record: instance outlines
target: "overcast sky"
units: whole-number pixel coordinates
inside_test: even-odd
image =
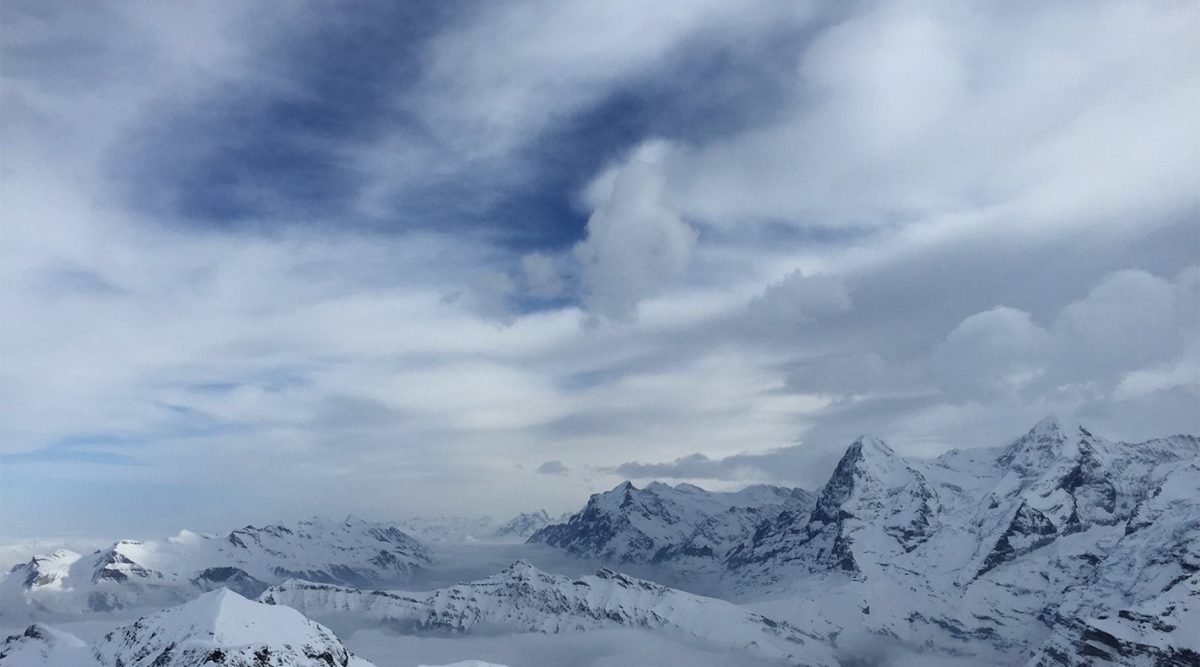
[[[71,534],[150,535],[351,511],[370,518],[569,509],[627,476],[682,479],[720,490],[762,481],[817,488],[854,435],[876,433],[905,455],[1006,443],[1051,412],[1115,439],[1200,431],[1200,6],[1193,2],[730,2],[726,0],[442,2],[80,2],[5,0],[2,10],[2,236],[0,240],[0,538]]]

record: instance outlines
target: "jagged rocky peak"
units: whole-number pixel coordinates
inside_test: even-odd
[[[249,600],[227,589],[220,589],[202,595],[186,604],[161,611],[109,633],[94,652],[102,664],[126,667],[191,667],[209,663],[233,667],[326,667],[365,664],[359,661],[352,662],[352,655],[328,629],[306,618],[294,609],[268,605]]]
[[[1036,425],[1006,448],[999,459],[999,463],[1005,467],[1016,471],[1024,476],[1035,476],[1041,474],[1043,465],[1068,453],[1064,451],[1073,442],[1071,429],[1067,428],[1061,419],[1055,415],[1048,415],[1035,424]],[[1075,434],[1080,435],[1086,434],[1090,436],[1089,432],[1079,426]]]
[[[552,524],[553,520],[545,510],[539,510],[532,512],[519,514],[500,526],[493,532],[493,536],[503,538],[516,537],[527,538],[546,526]]]
[[[894,491],[916,484],[925,488],[920,495],[932,494],[922,475],[914,469],[882,440],[871,436],[861,436],[850,445],[818,497],[812,516],[812,521],[831,522],[848,515],[857,516],[871,510],[882,510],[887,499],[895,495]]]
[[[884,441],[876,437],[864,435],[856,439],[847,449],[840,460],[824,490],[823,496],[851,489],[857,480],[865,478],[873,478],[888,482],[895,475],[896,471],[904,467],[904,463]]]
[[[592,495],[583,509],[570,517],[566,523],[548,525],[531,536],[529,541],[564,548],[573,555],[622,563],[665,562],[661,552],[684,545],[708,519],[734,508],[757,508],[768,514],[779,511],[785,504],[796,502],[792,489],[761,485],[730,493],[712,492],[690,484],[669,485],[654,481],[640,489],[627,480],[608,491]],[[706,557],[710,560],[719,557],[733,545],[722,545]],[[726,532],[731,535],[744,532],[743,527],[731,526]],[[744,519],[730,517],[735,524],[744,523]],[[717,534],[711,527],[705,531],[710,535]]]

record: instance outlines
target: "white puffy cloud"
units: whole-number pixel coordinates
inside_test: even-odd
[[[994,398],[996,394],[1020,389],[1040,375],[1048,362],[1050,334],[1032,321],[1029,313],[1008,307],[1000,306],[989,310],[969,316],[956,326],[936,352],[931,366],[942,371],[942,380],[951,391],[967,393],[983,399]]]
[[[945,214],[985,216],[986,223],[1042,234],[1029,226],[1096,224],[1145,225],[1147,215],[1194,210],[1195,181],[1200,169],[1195,127],[1187,119],[1200,114],[1200,74],[1188,64],[1198,56],[1191,29],[1196,9],[1181,2],[1153,6],[1105,1],[1082,8],[1053,2],[1019,10],[1002,5],[967,7],[955,4],[878,3],[818,33],[797,63],[796,104],[776,122],[696,146],[671,177],[686,216],[716,226],[740,225],[764,219],[808,226],[882,226],[919,223]]]
[[[665,198],[664,177],[662,163],[670,147],[654,141],[641,147],[620,168],[613,179],[608,196],[590,217],[587,224],[587,238],[574,247],[574,254],[580,265],[583,299],[590,312],[609,319],[629,321],[636,317],[638,302],[685,278],[697,240],[697,234]]]

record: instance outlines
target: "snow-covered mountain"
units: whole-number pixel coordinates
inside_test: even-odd
[[[516,538],[527,539],[535,533],[555,522],[544,509],[529,513],[522,513],[502,524],[493,531],[492,536],[497,538],[506,539]]]
[[[247,599],[227,589],[218,589],[204,594],[186,604],[156,613],[109,633],[94,651],[101,665],[117,667],[197,667],[209,663],[233,667],[324,667],[343,666],[370,667],[370,663],[354,657],[330,630],[306,618],[294,609],[267,605]]]
[[[803,490],[761,485],[730,493],[710,492],[690,484],[669,485],[654,482],[641,489],[626,481],[607,492],[593,495],[582,510],[563,523],[550,525],[533,534],[528,541],[560,547],[573,555],[618,563],[652,564],[685,572],[703,572],[719,568],[728,551],[749,537],[760,522],[787,510],[804,514],[811,505],[811,494]]]
[[[35,624],[28,627],[23,633],[8,637],[0,646],[0,663],[7,667],[87,667],[98,664],[86,643],[72,634],[41,624]]]
[[[183,605],[163,610],[111,631],[94,647],[67,633],[39,624],[32,625],[21,634],[9,637],[0,649],[0,661],[7,667],[200,667],[204,665],[220,665],[226,667],[373,667],[371,663],[356,657],[326,628],[305,618],[294,609],[267,605],[249,600],[227,589],[218,589],[201,595]]]
[[[387,624],[391,628],[413,633],[426,632],[459,634],[507,632],[566,633],[610,627],[632,627],[674,633],[727,650],[734,649],[787,664],[836,665],[828,640],[767,618],[726,601],[694,595],[604,569],[593,576],[574,578],[542,572],[526,561],[519,561],[497,574],[484,579],[426,593],[370,591],[293,580],[267,590],[260,599],[266,603],[290,606],[315,619],[348,614]]]
[[[913,551],[932,536],[940,522],[940,507],[936,494],[921,472],[907,463],[879,439],[862,437],[848,448],[808,515],[792,513],[762,524],[751,539],[731,550],[726,564],[743,579],[761,583],[771,583],[795,576],[797,569],[811,573],[839,571],[852,575],[863,575],[863,569]]]
[[[843,648],[888,637],[917,648],[933,648],[975,660],[1011,664],[1047,645],[1037,658],[1050,665],[1054,656],[1065,656],[1066,664],[1097,659],[1089,647],[1101,631],[1120,637],[1159,635],[1153,642],[1122,641],[1126,657],[1154,646],[1155,655],[1187,655],[1196,649],[1171,632],[1137,622],[1145,608],[1160,609],[1162,627],[1195,627],[1183,602],[1199,596],[1194,575],[1200,571],[1200,438],[1177,436],[1136,443],[1112,442],[1049,417],[1006,447],[952,451],[931,460],[903,458],[879,439],[865,436],[852,443],[815,499],[800,491],[793,499],[774,498],[739,510],[694,487],[653,484],[640,491],[628,483],[595,497],[566,524],[547,527],[530,540],[558,546],[574,555],[620,562],[652,563],[721,577],[726,595],[813,632],[838,637]]]
[[[364,586],[393,585],[407,582],[412,574],[430,562],[427,548],[392,525],[366,522],[349,516],[343,523],[316,518],[291,525],[247,526],[220,537],[185,532],[163,541],[122,540],[86,556],[67,551],[35,557],[0,578],[0,606],[5,617],[32,611],[78,612],[175,604],[194,597],[198,592],[226,587],[254,597],[271,584],[294,578]]]
[[[1056,635],[1050,653],[1072,644],[1070,637],[1089,635],[1081,620],[1117,617],[1124,608],[1162,607],[1167,625],[1178,625],[1186,607],[1159,601],[1164,596],[1190,600],[1198,593],[1192,574],[1200,570],[1200,439],[1176,437],[1137,443],[1114,443],[1048,418],[1006,448],[954,451],[929,461],[903,459],[880,441],[862,438],[848,449],[808,517],[770,523],[728,559],[730,581],[743,597],[774,598],[760,607],[789,619],[807,619],[812,628],[851,637],[856,630],[899,638],[906,643],[1008,664]],[[1163,651],[1186,650],[1165,636]],[[1091,659],[1083,652],[1066,665]]]
[[[819,493],[758,485],[737,493],[712,493],[688,484],[622,485],[592,497],[580,512],[538,530],[528,541],[557,547],[578,558],[609,560],[657,581],[718,594],[741,607],[603,570],[593,577],[570,578],[546,574],[523,562],[483,580],[426,593],[377,592],[410,585],[415,570],[433,566],[427,549],[395,525],[314,520],[290,526],[246,527],[222,537],[185,533],[161,542],[122,541],[86,556],[63,550],[31,559],[0,578],[0,609],[8,617],[30,610],[75,611],[173,605],[222,587],[321,615],[357,615],[416,632],[551,632],[630,627],[690,637],[776,659],[789,653],[818,665],[835,657],[862,662],[884,642],[951,655],[975,664],[1114,665],[1198,664],[1200,638],[1200,439],[1184,435],[1133,443],[1111,441],[1048,418],[1007,446],[952,451],[932,459],[904,458],[880,439],[863,436],[851,444]],[[423,530],[444,542],[477,535],[503,543],[500,532],[521,533],[550,518],[540,512],[519,517],[501,528],[471,520],[426,520]],[[30,654],[72,645],[35,626],[30,637],[13,639],[11,650]],[[513,544],[493,544],[500,552],[458,547],[442,553],[465,553],[490,563],[491,553],[547,553]]]

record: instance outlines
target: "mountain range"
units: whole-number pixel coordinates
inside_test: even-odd
[[[1139,442],[1115,442],[1049,417],[1015,440],[1001,447],[954,450],[933,458],[904,457],[879,438],[864,436],[850,444],[825,484],[818,491],[760,485],[732,493],[710,492],[690,484],[623,484],[591,497],[579,511],[553,524],[545,511],[523,515],[498,528],[488,523],[487,536],[508,541],[529,533],[531,559],[555,550],[582,564],[600,560],[609,566],[590,576],[550,574],[523,560],[489,576],[423,593],[403,592],[416,573],[437,565],[433,550],[395,524],[321,520],[239,529],[221,537],[186,533],[161,542],[122,541],[86,556],[64,551],[33,557],[0,579],[0,606],[5,617],[171,606],[225,587],[274,605],[291,606],[326,623],[351,618],[407,634],[568,633],[609,628],[639,628],[787,664],[869,664],[879,651],[925,651],[979,665],[1200,665],[1200,438],[1176,436]],[[79,652],[79,645],[51,628],[35,625],[4,650],[25,655]],[[641,579],[614,571],[636,570]],[[437,519],[424,523],[431,535]]]
[[[880,439],[863,436],[850,445],[816,498],[796,489],[789,504],[767,502],[733,510],[757,508],[758,522],[743,530],[706,531],[704,548],[695,550],[696,528],[714,519],[728,526],[728,495],[704,492],[690,485],[634,487],[627,483],[593,498],[567,522],[543,529],[530,540],[561,547],[574,556],[618,562],[652,561],[696,579],[717,576],[725,595],[848,647],[888,636],[905,645],[1004,665],[1028,658],[1036,664],[1073,665],[1111,654],[1118,665],[1131,654],[1195,665],[1200,632],[1178,632],[1179,628],[1199,628],[1196,575],[1200,566],[1200,440],[1187,435],[1134,443],[1112,442],[1049,417],[1012,443],[999,448],[956,450],[932,459],[903,458]],[[681,552],[700,556],[691,560],[671,557]]]
[[[199,667],[203,665],[220,665],[226,667],[374,667],[371,663],[356,657],[327,628],[309,620],[293,609],[262,604],[245,598],[227,589],[221,589],[203,594],[182,605],[157,612],[110,632],[94,647],[67,633],[39,624],[32,625],[20,634],[9,637],[0,648],[0,661],[7,667]]]
[[[32,612],[70,613],[86,610],[96,612],[177,604],[208,590],[226,587],[253,598],[272,584],[293,578],[363,586],[403,583],[429,563],[429,549],[394,526],[348,517],[343,523],[317,518],[288,525],[246,526],[219,537],[185,531],[164,541],[120,540],[108,548],[83,555],[63,549],[16,566],[0,580],[0,608],[5,618]]]

